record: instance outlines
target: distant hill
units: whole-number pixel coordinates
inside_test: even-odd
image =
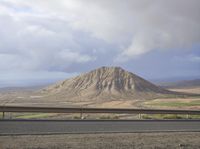
[[[20,87],[4,87],[0,88],[0,92],[12,92],[27,91],[35,91],[43,88],[49,85],[41,85],[39,86],[34,86]]]
[[[87,73],[79,75],[79,76],[60,82],[56,84],[43,89],[41,92],[46,95],[51,96],[62,99],[74,101],[100,100],[120,100],[148,99],[158,97],[162,97],[170,95],[176,95],[176,93],[171,91],[166,90],[153,84],[146,80],[138,76],[119,67],[102,67],[97,69],[96,69]]]
[[[165,88],[189,88],[196,87],[200,87],[200,79],[196,79],[192,80],[186,80],[174,82],[160,83],[159,85]]]

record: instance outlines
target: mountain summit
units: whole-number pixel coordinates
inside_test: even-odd
[[[55,95],[60,98],[64,98],[67,100],[72,100],[72,101],[76,100],[80,101],[95,100],[111,100],[142,99],[148,99],[166,95],[173,93],[157,86],[138,76],[119,67],[102,67],[97,69],[96,69],[87,73],[79,75],[79,76],[60,82],[47,88],[43,89],[43,93],[47,93],[53,95]]]

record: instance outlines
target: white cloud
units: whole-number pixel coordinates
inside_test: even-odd
[[[31,0],[27,1],[23,0],[16,1],[10,0],[10,4],[20,7],[29,7],[36,12],[44,14],[54,15],[68,22],[69,25],[74,29],[83,31],[89,33],[95,37],[105,40],[105,41],[121,45],[125,45],[126,48],[121,50],[118,58],[129,59],[138,55],[140,55],[155,49],[165,50],[173,48],[188,48],[195,44],[200,42],[200,26],[199,28],[200,20],[200,0],[168,0],[170,1],[162,0],[126,0],[123,2],[120,0],[69,0],[58,0],[60,1],[51,0],[47,1],[43,0]]]
[[[200,63],[200,56],[194,55],[190,55],[189,58],[190,61]]]
[[[180,56],[176,56],[172,58],[177,62],[192,62],[194,64],[195,63],[199,64],[197,63],[200,63],[200,56],[199,55],[189,54],[190,55]],[[200,69],[200,66],[199,67]]]
[[[80,37],[76,37],[81,33],[75,31],[63,20],[53,15],[40,14],[36,13],[20,11],[24,5],[28,7],[20,1],[18,5],[14,1],[10,1],[9,5],[3,5],[0,1],[0,7],[4,8],[5,11],[0,13],[0,41],[1,39],[0,48],[0,72],[4,71],[13,70],[13,72],[17,70],[26,71],[34,70],[37,71],[45,70],[58,71],[64,71],[71,65],[75,63],[85,63],[96,60],[95,58],[85,51],[83,49],[79,43],[82,39]],[[64,49],[72,49],[70,50],[62,50]],[[16,8],[14,10],[12,5]]]
[[[91,61],[95,60],[95,58],[88,55],[77,53],[79,52],[75,52],[68,49],[64,49],[66,50],[61,50],[58,54],[59,57],[65,61],[72,62],[82,63]]]
[[[77,63],[87,63],[94,60],[99,56],[94,56],[93,49],[97,49],[91,39],[102,40],[109,44],[115,45],[116,49],[117,57],[112,57],[113,60],[123,62],[151,51],[155,50],[184,49],[188,48],[200,42],[200,0],[140,0],[127,0],[123,1],[119,0],[61,0],[58,1],[54,0],[2,0],[0,3],[0,26],[1,30],[0,39],[0,53],[6,53],[18,55],[24,58],[25,64],[24,69],[45,69],[58,68],[66,70],[67,66]],[[23,62],[19,59],[16,64],[23,66]],[[10,58],[4,58],[9,64]],[[94,48],[89,47],[86,43],[91,44]],[[109,54],[110,48],[108,47],[106,52]],[[64,49],[71,49],[69,50],[62,50]]]

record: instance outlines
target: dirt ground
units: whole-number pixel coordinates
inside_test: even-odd
[[[40,136],[36,135],[14,136],[0,136],[0,149],[73,149],[130,149],[186,149],[200,149],[200,132],[169,132],[167,133],[132,133],[100,134],[76,134],[54,135],[46,135]]]

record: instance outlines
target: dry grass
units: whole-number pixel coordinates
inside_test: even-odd
[[[148,108],[165,109],[187,109],[196,110],[200,110],[200,98],[171,98],[171,99],[164,98],[162,99],[156,99],[148,101],[145,101],[143,104],[144,106]]]
[[[196,96],[196,97],[175,98],[164,98],[154,99],[147,101],[146,101],[142,103],[144,107],[150,108],[163,109],[185,109],[196,110],[200,110],[200,96]],[[170,89],[170,90],[179,92],[192,93],[200,94],[200,87],[194,87],[192,88],[188,88],[174,89]]]

